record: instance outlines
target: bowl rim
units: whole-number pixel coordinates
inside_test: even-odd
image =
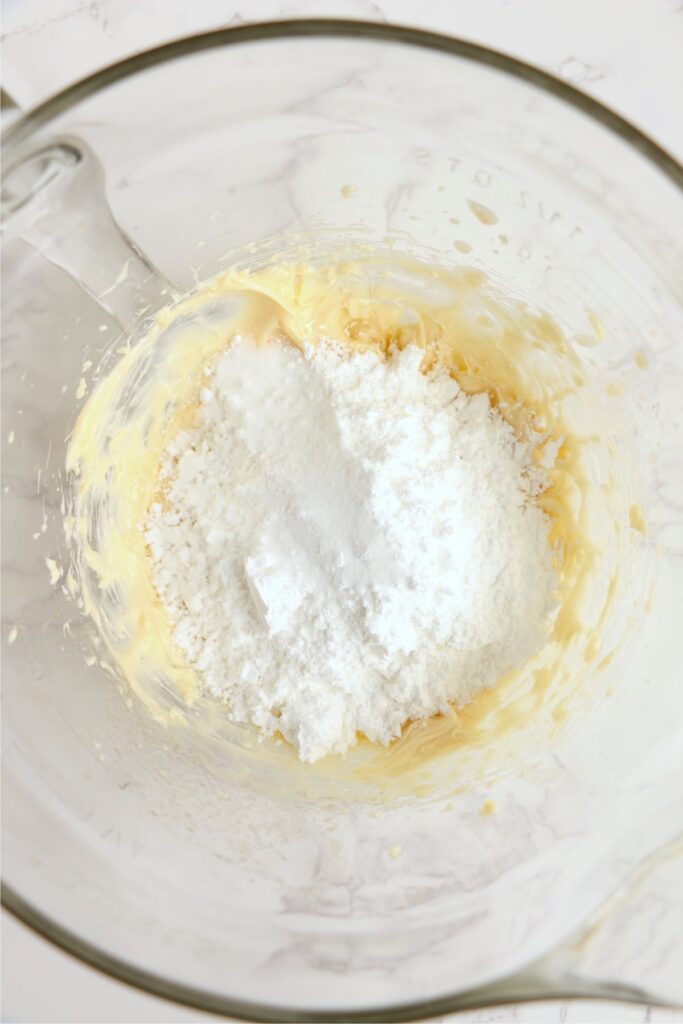
[[[493,68],[541,89],[587,115],[634,149],[683,192],[683,165],[663,147],[621,115],[565,81],[511,55],[463,39],[403,25],[347,19],[319,18],[241,24],[183,37],[116,62],[80,80],[14,119],[1,133],[2,145],[13,149],[30,139],[32,135],[75,105],[120,80],[150,68],[187,55],[241,43],[302,38],[359,38],[423,48]],[[1,891],[1,906],[24,924],[63,951],[114,979],[156,996],[205,1012],[247,1020],[270,1022],[361,1022],[418,1020],[462,1010],[518,1002],[567,998],[620,999],[641,1003],[653,1001],[636,989],[612,987],[608,990],[574,991],[544,984],[540,977],[530,989],[506,988],[505,977],[489,985],[431,999],[390,1004],[386,1007],[335,1011],[297,1008],[234,999],[187,985],[141,969],[101,949],[44,914],[3,880]]]
[[[414,46],[458,57],[499,70],[539,88],[581,111],[619,137],[655,165],[657,169],[683,191],[683,164],[633,123],[578,88],[544,70],[506,53],[456,37],[403,25],[348,19],[318,18],[259,22],[235,25],[185,37],[145,50],[107,66],[66,88],[14,119],[1,134],[3,144],[17,145],[73,106],[117,81],[159,64],[190,54],[229,45],[274,39],[339,37],[371,39]]]

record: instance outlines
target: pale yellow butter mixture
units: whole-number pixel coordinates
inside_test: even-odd
[[[399,772],[438,753],[464,747],[482,747],[534,719],[547,730],[560,723],[580,695],[585,679],[613,656],[603,643],[603,628],[619,590],[619,561],[630,532],[644,525],[633,499],[633,484],[614,447],[603,398],[579,352],[550,316],[499,294],[482,272],[465,268],[448,270],[394,257],[373,256],[331,264],[289,262],[252,271],[235,269],[222,273],[175,306],[159,313],[151,329],[99,380],[76,422],[68,451],[69,493],[66,519],[72,557],[72,585],[99,629],[106,662],[125,679],[157,719],[211,723],[221,705],[203,694],[200,682],[173,642],[170,625],[153,586],[142,526],[152,501],[164,499],[158,473],[165,448],[176,432],[196,423],[199,394],[208,368],[236,334],[248,335],[258,343],[282,336],[299,345],[325,337],[349,346],[382,351],[415,343],[425,350],[426,361],[446,365],[466,392],[486,391],[501,413],[522,434],[540,437],[535,456],[547,466],[550,485],[536,500],[551,519],[550,540],[556,555],[560,607],[545,646],[528,664],[450,715],[408,725],[402,738],[387,749],[364,754],[363,768]]]

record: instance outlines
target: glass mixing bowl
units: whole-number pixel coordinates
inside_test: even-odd
[[[199,1007],[260,1020],[402,1019],[503,1000],[586,993],[650,1000],[681,998],[680,943],[663,956],[657,943],[676,940],[682,872],[675,841],[683,829],[683,715],[681,601],[683,554],[681,170],[663,151],[615,115],[546,74],[469,43],[386,25],[320,21],[239,27],[173,43],[105,70],[21,118],[6,132],[3,189],[3,763],[3,896],[7,906],[48,938],[131,983]],[[555,316],[572,336],[585,336],[589,320],[605,336],[583,355],[625,398],[648,533],[631,571],[633,592],[647,591],[611,664],[587,680],[596,697],[590,713],[568,722],[553,742],[534,744],[522,726],[515,753],[497,771],[477,774],[458,751],[441,760],[423,794],[349,788],[331,772],[306,775],[283,756],[249,767],[240,748],[219,747],[195,730],[164,728],[81,648],[90,644],[88,627],[62,591],[63,524],[60,504],[65,448],[90,371],[153,312],[249,243],[274,256],[296,236],[347,244],[389,244],[448,266],[466,262]]]

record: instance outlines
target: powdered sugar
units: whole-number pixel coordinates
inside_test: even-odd
[[[303,351],[285,343],[257,344],[237,337],[219,360],[202,396],[201,425],[172,441],[163,470],[167,484],[167,502],[152,507],[146,526],[154,583],[173,623],[175,639],[212,693],[225,700],[228,717],[287,737],[306,761],[348,749],[359,733],[386,744],[407,720],[429,716],[453,703],[462,704],[542,646],[554,605],[555,578],[545,516],[532,500],[544,484],[543,470],[533,469],[530,446],[520,441],[484,395],[467,396],[443,368],[421,373],[422,350],[412,346],[384,360],[374,352],[351,352],[324,341]]]

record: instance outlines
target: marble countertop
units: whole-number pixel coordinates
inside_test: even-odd
[[[455,35],[508,52],[569,81],[625,116],[678,158],[683,160],[683,122],[680,115],[680,97],[683,92],[683,2],[676,0],[548,0],[328,0],[204,0],[193,5],[176,0],[4,0],[2,30],[2,87],[20,108],[32,106],[92,71],[146,48],[188,34],[240,22],[305,17],[343,17],[395,22]],[[48,945],[3,911],[2,1020],[191,1021],[217,1019],[164,1002],[102,976]],[[582,1001],[512,1006],[453,1015],[447,1021],[656,1021],[683,1022],[683,1012]]]
[[[683,5],[680,0],[580,0],[462,0],[312,0],[207,0],[191,5],[172,0],[5,0],[3,7],[3,86],[22,107],[30,106],[93,71],[129,55],[174,38],[240,22],[312,17],[342,17],[393,22],[459,36],[501,50],[537,65],[583,89],[633,122],[681,160],[683,156],[683,129],[680,116],[680,92],[683,81],[680,56],[683,43]]]

